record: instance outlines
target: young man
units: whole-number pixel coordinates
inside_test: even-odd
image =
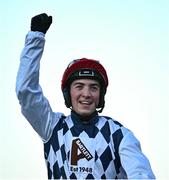
[[[71,109],[71,114],[67,118],[64,114],[53,112],[48,101],[44,96],[41,88],[39,84],[39,77],[40,61],[44,48],[45,41],[44,36],[52,22],[52,17],[45,14],[41,14],[32,18],[31,25],[31,31],[27,34],[24,48],[21,55],[21,59],[17,77],[16,87],[16,91],[21,107],[23,114],[43,140],[44,144],[44,151],[48,172],[48,179],[113,179],[117,178],[124,179],[154,179],[155,177],[151,169],[150,163],[141,150],[139,142],[130,130],[124,127],[118,122],[109,117],[99,116],[99,113],[103,110],[105,101],[104,100],[108,84],[108,79],[106,71],[102,65],[97,61],[84,58],[76,60],[70,63],[63,74],[61,87],[65,101],[66,106]]]

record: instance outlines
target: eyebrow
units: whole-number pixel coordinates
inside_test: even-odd
[[[89,86],[96,86],[100,87],[100,84],[96,82],[97,83],[90,83]],[[77,82],[73,84],[73,86],[78,85],[85,85],[85,83],[81,82]]]

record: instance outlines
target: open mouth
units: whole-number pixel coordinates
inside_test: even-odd
[[[79,101],[80,104],[85,105],[91,105],[93,103],[90,101]]]

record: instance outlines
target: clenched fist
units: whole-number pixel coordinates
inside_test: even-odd
[[[31,31],[36,31],[43,32],[45,35],[50,26],[52,22],[52,16],[48,16],[46,13],[42,13],[42,14],[37,15],[32,18],[31,21]]]

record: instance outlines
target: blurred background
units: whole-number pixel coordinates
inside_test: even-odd
[[[49,100],[54,112],[64,112],[67,116],[70,110],[65,107],[60,86],[63,72],[68,64],[71,60],[84,57],[97,59],[104,65],[107,70],[110,82],[106,96],[106,105],[102,114],[110,116],[132,130],[141,143],[142,149],[150,161],[153,171],[158,179],[169,179],[169,145],[168,141],[169,125],[169,83],[168,79],[169,75],[169,0],[163,0],[92,0],[74,0],[70,1],[66,0],[33,0],[25,1],[19,0],[11,1],[7,0],[1,2],[0,9],[0,49],[1,53],[0,64],[0,82],[1,86],[0,101],[0,179],[47,179],[47,174],[45,162],[43,155],[43,144],[40,138],[27,121],[21,114],[20,107],[15,92],[15,84],[19,61],[20,54],[24,46],[24,42],[25,36],[30,28],[30,22],[32,17],[43,12],[53,16],[53,23],[46,36],[46,41],[45,50],[41,61],[40,82],[45,95]]]

